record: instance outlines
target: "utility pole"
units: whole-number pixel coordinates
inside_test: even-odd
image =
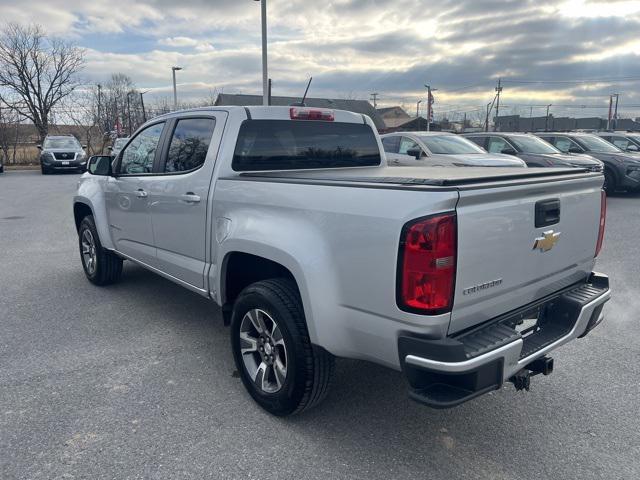
[[[132,132],[131,120],[130,101],[130,94],[133,92],[128,92],[126,96],[127,106],[128,127],[128,129],[129,136],[131,136]]]
[[[143,94],[147,92],[140,92],[140,99],[143,117],[143,122],[147,123],[146,122],[147,120],[146,116],[146,112],[144,103]]]
[[[263,106],[269,106],[269,84],[267,60],[267,9],[266,0],[254,0],[261,2],[261,19],[262,41],[262,65],[263,87]]]
[[[548,104],[546,107],[546,112],[545,127],[545,131],[549,131],[548,125],[549,121],[549,109],[552,104]]]
[[[177,110],[178,106],[177,94],[176,81],[176,71],[182,70],[182,67],[176,66],[172,66],[173,87],[174,101],[174,110]]]
[[[373,102],[374,109],[375,108],[377,108],[377,98],[379,95],[379,93],[375,92],[373,93],[371,93],[371,99]]]
[[[429,85],[424,84],[427,89],[428,94],[427,101],[427,131],[430,131],[430,126],[432,118],[432,106],[434,102],[434,98],[433,97],[432,92],[437,91],[437,89],[434,89]]]
[[[499,115],[500,96],[502,89],[501,83],[501,79],[499,77],[497,86],[495,89],[496,93],[497,91],[496,98],[496,121],[494,124],[494,131],[498,130],[497,129],[497,125],[498,121],[497,118]]]
[[[419,109],[420,105],[422,102],[422,100],[418,100],[417,104],[416,105],[416,118],[420,117],[419,116]]]
[[[97,103],[98,101],[97,110],[97,114],[98,122],[97,122],[100,127],[100,132],[102,135],[102,125],[101,108],[101,104],[102,88],[101,84],[97,84],[98,94]]]
[[[608,113],[607,126],[607,130],[611,130],[612,111],[613,103],[613,97],[611,94],[609,97],[609,106]]]
[[[616,93],[612,95],[615,96],[615,103],[613,119],[613,130],[617,129],[618,109],[618,104],[620,93]]]
[[[462,133],[466,132],[465,131],[466,126],[467,118],[466,112],[464,112],[463,122],[462,127]]]

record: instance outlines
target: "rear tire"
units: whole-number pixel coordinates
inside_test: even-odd
[[[103,248],[100,242],[94,219],[92,215],[88,215],[82,219],[78,232],[79,236],[79,247],[81,260],[83,268],[88,280],[94,284],[100,286],[108,285],[116,282],[120,280],[122,274],[123,260],[113,253]]]
[[[299,413],[320,403],[327,395],[334,372],[334,357],[323,349],[311,344],[308,332],[301,300],[295,283],[291,279],[278,278],[255,283],[245,288],[235,301],[231,323],[231,340],[234,359],[243,384],[251,396],[264,409],[275,416],[286,416]]]

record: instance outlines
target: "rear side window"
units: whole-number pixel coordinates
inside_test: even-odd
[[[204,164],[207,153],[215,125],[215,120],[212,118],[189,118],[178,120],[172,136],[164,171],[166,173],[176,173],[194,170],[198,168]]]
[[[400,141],[400,137],[396,136],[392,136],[390,137],[386,137],[382,139],[383,149],[384,147],[385,152],[390,153],[398,153],[399,149]]]
[[[380,164],[381,158],[376,136],[371,128],[365,124],[324,122],[320,121],[254,120],[245,120],[241,125],[232,163],[233,171],[253,171],[375,166]]]

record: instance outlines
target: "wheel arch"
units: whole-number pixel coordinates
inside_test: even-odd
[[[303,301],[303,307],[305,303],[302,294],[300,283],[293,272],[289,262],[283,262],[279,255],[270,255],[250,253],[246,251],[234,249],[225,253],[221,265],[219,279],[219,297],[223,310],[225,324],[229,325],[231,313],[235,300],[243,289],[256,282],[273,278],[288,278],[294,282]]]

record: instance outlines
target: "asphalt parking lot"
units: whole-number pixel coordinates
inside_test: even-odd
[[[271,418],[254,404],[235,375],[227,332],[214,304],[128,262],[121,284],[98,289],[85,280],[79,258],[70,202],[78,175],[41,176],[39,172],[9,172],[0,177],[0,479],[65,478],[126,478],[431,479],[640,479],[640,263],[638,259],[640,232],[640,195],[619,194],[610,198],[605,245],[597,269],[610,275],[615,298],[607,305],[607,321],[586,338],[565,346],[554,355],[556,371],[549,377],[535,377],[530,393],[517,392],[510,386],[449,411],[430,410],[407,399],[404,381],[398,373],[363,362],[340,360],[332,393],[320,407],[304,415],[288,419]]]

